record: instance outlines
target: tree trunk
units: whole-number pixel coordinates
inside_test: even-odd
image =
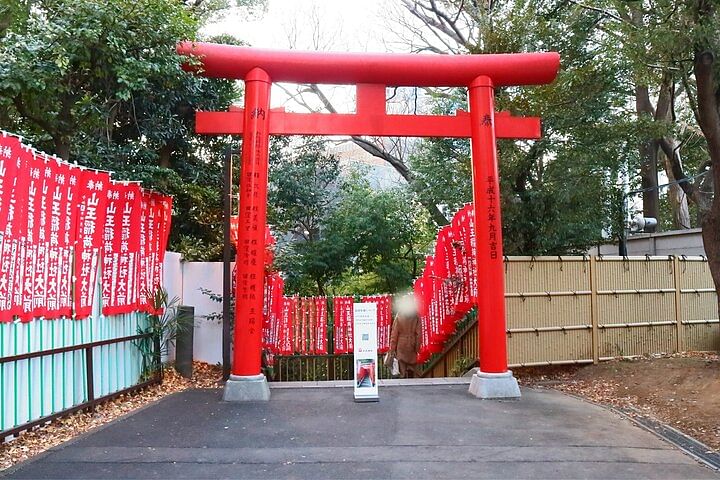
[[[688,203],[688,197],[683,190],[678,184],[672,184],[669,189],[668,196],[670,203],[672,213],[673,227],[676,230],[689,229],[691,225]],[[659,152],[662,159],[669,182],[677,181],[673,175],[671,161],[663,152]]]
[[[318,296],[322,297],[326,296],[326,293],[324,284],[320,278],[316,278],[316,283],[318,291]]]
[[[643,205],[643,217],[651,217],[659,220],[659,197],[657,175],[657,158],[658,143],[652,140],[648,140],[640,142],[639,149],[639,155],[641,163],[640,171]],[[643,85],[636,85],[635,89],[636,111],[638,119],[648,116],[650,118],[654,118],[654,110],[650,101],[649,96],[648,87]],[[654,228],[648,229],[646,227],[646,231],[654,231]]]
[[[675,230],[690,228],[690,220],[688,208],[688,196],[679,184],[671,185],[677,180],[684,179],[684,174],[680,177],[676,177],[673,173],[674,169],[683,170],[679,152],[679,145],[672,136],[657,138],[659,148],[655,151],[661,163],[671,184],[669,188],[668,197],[671,209],[673,228]],[[675,92],[675,81],[671,71],[665,70],[659,89],[655,117],[655,123],[671,125],[675,122],[674,102]],[[663,144],[667,142],[667,153]]]
[[[170,168],[171,159],[171,155],[173,151],[172,147],[166,143],[159,151],[159,166],[163,168]]]
[[[655,142],[650,141],[640,143],[639,150],[641,161],[640,175],[641,179],[643,214],[645,218],[651,217],[659,220],[659,197],[657,175],[656,153]],[[654,227],[646,227],[645,231],[650,232],[654,231]]]
[[[63,137],[55,137],[54,140],[55,148],[55,152],[57,156],[66,161],[69,161],[70,155],[70,143],[68,139]]]
[[[705,137],[711,162],[714,191],[719,193],[720,183],[720,119],[719,106],[720,100],[718,87],[713,74],[714,55],[710,51],[702,51],[695,54],[694,63],[694,71],[697,87],[697,98],[700,127]],[[703,241],[716,291],[720,293],[720,195],[714,195],[710,210],[706,215],[703,222]]]

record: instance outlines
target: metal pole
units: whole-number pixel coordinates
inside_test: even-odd
[[[630,192],[622,194],[621,203],[621,216],[620,233],[618,245],[618,254],[623,257],[627,256],[627,230],[626,226],[627,214],[627,202],[628,196]]]
[[[224,381],[229,378],[231,370],[231,328],[232,320],[231,303],[232,289],[231,269],[232,255],[231,234],[230,230],[232,210],[232,153],[230,148],[225,152],[223,167],[223,213],[224,223],[223,268],[223,319],[222,342],[223,376]]]

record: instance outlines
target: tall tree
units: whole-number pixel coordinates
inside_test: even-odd
[[[286,290],[307,295],[324,295],[328,293],[368,293],[380,291],[393,292],[409,287],[421,264],[423,253],[431,239],[427,229],[428,219],[421,205],[402,189],[373,190],[360,168],[348,167],[341,171],[339,160],[326,152],[326,142],[316,138],[304,138],[297,144],[284,139],[274,139],[271,154],[268,222],[278,235],[279,252],[276,264],[286,276]]]
[[[429,219],[428,213],[407,188],[399,187],[383,190],[373,190],[361,174],[355,174],[344,184],[340,204],[328,222],[329,229],[344,238],[352,257],[351,267],[341,284],[343,289],[352,288],[352,293],[373,293],[382,292],[393,293],[410,288],[413,279],[420,273],[425,253],[434,237],[434,229],[428,229]]]
[[[601,13],[556,7],[551,2],[528,0],[484,3],[453,1],[402,0],[409,15],[400,18],[403,28],[414,33],[409,40],[417,51],[458,54],[465,53],[497,53],[548,50],[559,50],[562,60],[561,72],[553,85],[530,88],[496,90],[497,109],[539,116],[543,119],[543,139],[533,142],[499,142],[499,149],[506,253],[515,254],[556,254],[586,251],[587,247],[601,240],[603,231],[619,234],[622,228],[620,180],[638,159],[634,146],[636,137],[631,114],[626,105],[629,87],[621,80],[627,75],[627,66],[613,55],[613,51],[603,51],[597,47],[602,34],[596,27]],[[449,177],[445,188],[441,185],[418,194],[436,194],[435,202],[455,208],[460,201],[470,201],[469,159],[467,142],[429,140],[419,152],[413,163],[424,179]],[[439,112],[448,113],[466,107],[464,90],[437,91],[432,92]],[[446,162],[459,164],[460,179],[441,169]]]
[[[707,0],[689,1],[685,13],[692,28],[691,35],[693,54],[693,72],[695,77],[697,92],[697,119],[706,141],[713,179],[714,191],[720,193],[720,68],[715,60],[720,51],[720,9],[715,2]],[[703,239],[718,297],[720,311],[720,195],[716,194],[703,222]]]
[[[217,258],[221,250],[220,192],[222,151],[228,143],[227,139],[207,139],[194,135],[194,109],[224,109],[239,95],[236,86],[229,81],[204,79],[187,73],[180,68],[183,58],[175,53],[175,46],[179,40],[196,38],[200,25],[194,12],[204,2],[198,1],[188,5],[170,0],[107,1],[85,0],[27,0],[7,28],[0,49],[0,121],[4,127],[28,137],[36,147],[88,166],[114,171],[116,178],[143,180],[146,186],[175,195],[175,219],[170,248],[185,250],[189,257]]]
[[[270,157],[270,169],[268,222],[279,237],[279,253],[276,263],[286,276],[286,290],[299,293],[325,295],[327,283],[341,276],[350,263],[350,256],[345,240],[334,231],[327,229],[328,218],[337,207],[337,195],[342,183],[339,161],[336,157],[326,152],[326,142],[320,139],[308,137],[292,142],[285,137],[273,139]]]

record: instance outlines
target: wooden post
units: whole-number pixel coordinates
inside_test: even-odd
[[[678,353],[684,350],[684,330],[682,320],[682,313],[681,298],[682,294],[679,264],[679,260],[677,256],[673,256],[672,261],[674,281],[675,297],[675,307],[676,329],[676,349]]]
[[[598,300],[597,270],[596,257],[594,256],[590,256],[590,269],[589,273],[590,277],[591,305],[592,342],[593,364],[599,364],[599,347],[598,324],[598,311],[599,313]]]

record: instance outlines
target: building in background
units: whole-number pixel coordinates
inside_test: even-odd
[[[329,142],[327,152],[337,157],[340,163],[340,167],[343,174],[348,174],[354,169],[359,169],[374,190],[382,190],[392,188],[408,184],[405,180],[389,163],[384,160],[374,156],[364,150],[350,139],[339,143]]]

